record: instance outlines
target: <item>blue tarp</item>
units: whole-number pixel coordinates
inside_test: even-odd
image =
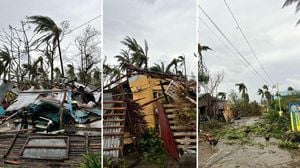
[[[1,105],[0,107],[0,116],[4,116],[5,115],[5,111]]]

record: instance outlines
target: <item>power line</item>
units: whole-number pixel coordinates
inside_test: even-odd
[[[91,22],[101,17],[102,15],[101,14],[91,19],[86,22],[85,22],[82,24],[72,29],[65,33],[65,35],[70,33],[78,29]]]
[[[199,15],[198,18],[207,28],[218,40],[222,42],[222,43],[225,47],[226,48],[231,52],[233,52],[231,48],[216,34],[218,33],[215,33],[207,23],[202,19],[201,18]],[[242,60],[239,56],[238,59],[242,64],[244,64],[246,66],[248,65],[244,62]]]
[[[241,53],[235,46],[222,31],[211,18],[198,3],[199,10],[200,9],[210,21],[215,27],[218,31],[225,39],[233,48],[238,54],[248,65],[249,66],[250,66],[256,75],[260,78],[266,83],[268,83],[256,70],[251,64]]]
[[[237,20],[230,7],[226,1],[227,0],[224,0],[224,2],[231,15],[237,26],[237,27],[241,33],[248,46],[255,57],[257,61],[260,65],[263,71],[266,75],[268,79],[269,79],[272,84],[274,84],[274,83],[271,78],[269,74],[267,72],[256,54],[256,53],[250,43],[242,29]]]

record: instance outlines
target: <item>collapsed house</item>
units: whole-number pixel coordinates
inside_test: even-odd
[[[234,113],[230,104],[225,100],[221,100],[216,97],[211,96],[211,94],[207,93],[205,94],[203,94],[198,97],[198,104],[199,120],[199,125],[200,129],[203,129],[204,126],[207,121],[211,119],[215,119],[216,120],[225,122],[230,123],[234,120]]]
[[[101,152],[101,127],[100,92],[97,91],[91,92],[92,89],[75,82],[67,89],[61,88],[54,88],[50,90],[32,88],[22,91],[14,88],[12,83],[3,81],[1,85],[0,90],[1,106],[4,111],[1,115],[0,132],[0,143],[2,147],[0,151],[1,161],[1,165],[7,164],[20,165],[23,167],[73,167],[79,165],[82,155],[90,152],[97,153]]]
[[[139,124],[149,128],[158,130],[166,150],[174,159],[178,160],[183,153],[196,153],[196,119],[185,124],[177,122],[179,110],[182,105],[175,103],[177,98],[177,89],[183,87],[183,85],[188,87],[190,95],[186,98],[185,106],[192,108],[196,116],[196,88],[196,82],[187,81],[186,79],[181,76],[155,72],[137,68],[132,65],[128,65],[128,74],[104,86],[104,111],[103,136],[104,134],[103,144],[104,156],[113,157],[122,157],[124,153],[124,145],[132,143],[135,143],[135,136],[129,130],[130,124],[127,123],[132,121],[132,104],[129,104],[128,98],[129,99],[138,104],[141,109],[140,116],[142,114],[144,121]]]

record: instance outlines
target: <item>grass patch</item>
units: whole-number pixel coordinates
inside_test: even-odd
[[[279,149],[280,148],[287,149],[298,149],[299,148],[298,145],[300,144],[292,142],[285,140],[284,141],[280,141],[278,144]]]

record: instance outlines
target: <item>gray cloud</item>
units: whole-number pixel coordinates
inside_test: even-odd
[[[114,64],[116,61],[113,57],[118,54],[120,50],[125,48],[120,42],[126,36],[134,37],[141,44],[143,44],[143,39],[147,40],[149,47],[150,64],[162,61],[169,63],[171,59],[185,53],[187,58],[188,72],[194,71],[195,75],[197,63],[193,55],[196,49],[196,2],[193,0],[182,1],[178,0],[168,1],[159,0],[153,1],[148,0],[144,1],[118,0],[108,0],[104,2],[104,52],[111,64]]]

